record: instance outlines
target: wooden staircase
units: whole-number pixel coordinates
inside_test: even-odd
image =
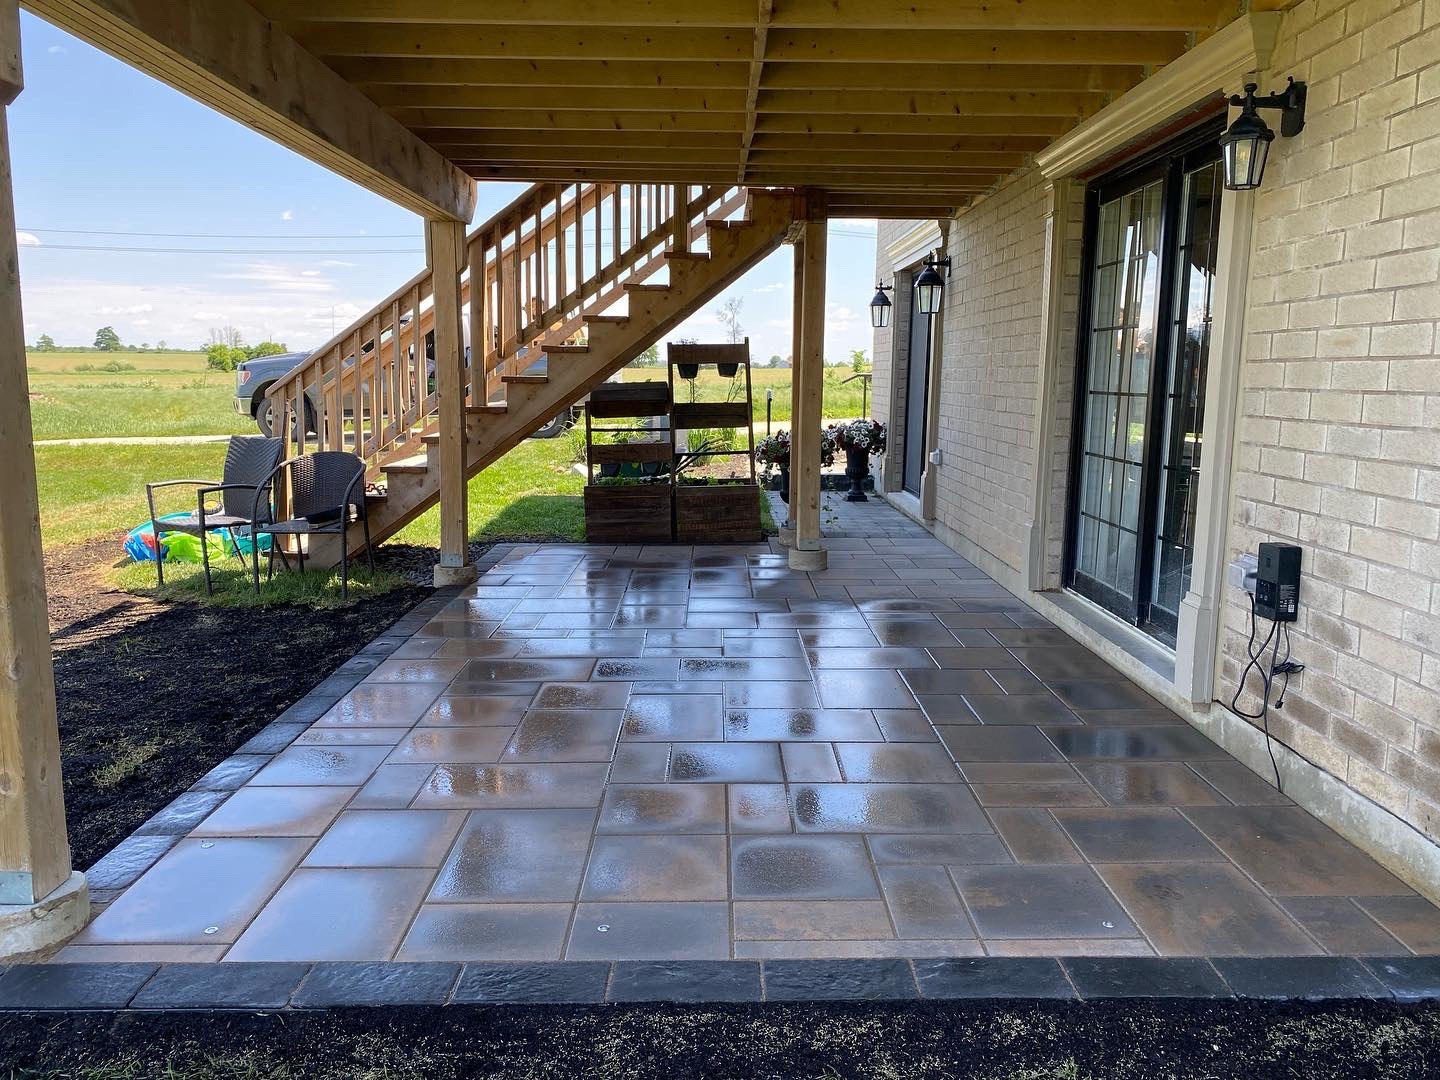
[[[795,215],[791,191],[631,184],[536,186],[467,239],[468,266],[461,283],[471,356],[466,383],[467,474],[473,476],[560,414],[711,300],[783,242]],[[271,387],[273,415],[283,417],[292,455],[319,449],[349,449],[365,458],[372,489],[367,496],[373,540],[382,541],[438,502],[439,400],[424,346],[433,324],[433,283],[426,272],[406,284]],[[338,543],[331,552],[317,545],[308,557],[323,564],[339,557]]]

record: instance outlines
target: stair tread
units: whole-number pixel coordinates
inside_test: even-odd
[[[502,377],[502,382],[511,384],[534,385],[544,384],[548,382],[548,376],[544,375],[506,375]]]
[[[660,293],[667,292],[670,287],[664,284],[626,282],[624,286],[625,290],[631,292]]]
[[[542,346],[542,351],[547,354],[582,354],[587,353],[591,350],[588,344],[557,344]]]
[[[508,406],[503,403],[491,403],[483,406],[467,406],[465,411],[470,414],[481,415],[504,415],[508,410]]]
[[[674,261],[676,260],[700,262],[709,261],[710,255],[704,252],[682,252],[668,251],[662,254],[664,259]]]
[[[629,321],[629,316],[622,315],[602,314],[596,314],[594,315],[585,315],[583,318],[586,323],[594,323],[608,325],[622,326]]]
[[[382,462],[381,467],[384,471],[389,472],[423,473],[429,471],[429,467],[426,456],[422,454],[417,456],[413,455]]]

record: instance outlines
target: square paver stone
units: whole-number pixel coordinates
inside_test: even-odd
[[[301,746],[295,745],[280,753],[249,782],[250,786],[341,786],[358,787],[364,784],[390,752],[389,746]]]
[[[177,963],[164,965],[136,996],[132,1003],[132,1008],[169,1009],[277,1009],[285,1006],[310,967],[303,963]]]
[[[471,960],[557,960],[561,957],[573,909],[568,903],[540,904],[516,903],[492,904],[461,904],[446,903],[422,905],[395,957],[403,961]]]
[[[855,836],[760,836],[735,837],[732,846],[732,890],[735,898],[820,899],[876,898],[880,895],[873,868],[863,841]]]
[[[1053,743],[1037,727],[1023,726],[953,726],[937,725],[941,740],[957,762],[986,761],[997,762],[1051,762],[1064,760],[1063,756]]]
[[[234,941],[306,852],[311,841],[299,838],[223,838],[211,840],[195,838],[183,840],[102,912],[74,940],[74,944],[136,944],[140,943],[209,944]]]
[[[1416,957],[1398,956],[1375,959],[1367,958],[1364,962],[1369,970],[1399,999],[1407,1001],[1440,998],[1440,957],[1428,956]]]
[[[444,694],[419,719],[419,727],[492,727],[513,728],[522,718],[528,704],[525,700],[512,697]]]
[[[323,835],[301,865],[308,867],[437,867],[444,860],[466,816],[463,811],[389,809],[346,811]]]
[[[1181,761],[1226,758],[1226,752],[1200,732],[1187,726],[1172,725],[1133,727],[1080,727],[1048,728],[1044,731],[1064,755],[1071,760],[1113,759],[1147,759]]]
[[[1056,960],[1047,958],[1001,957],[971,957],[948,959],[915,958],[913,965],[921,997],[937,999],[1071,999],[1075,997],[1074,989]]]
[[[622,739],[639,741],[718,740],[723,736],[721,699],[718,695],[636,695],[631,697],[624,713],[621,734]]]
[[[718,835],[671,836],[667,835],[606,835],[594,839],[581,897],[589,901],[694,901],[727,899],[726,858],[726,838]]]
[[[349,692],[317,721],[317,726],[409,727],[435,702],[444,687],[433,684],[407,685],[362,684]]]
[[[616,962],[608,996],[613,1001],[698,1002],[759,1002],[762,998],[760,964],[752,961],[726,960],[706,961],[668,961]]]
[[[460,727],[420,727],[406,734],[399,740],[386,760],[386,765],[461,763],[488,763],[498,761],[511,735],[510,728],[498,726],[482,726]]]
[[[962,778],[955,764],[944,747],[934,744],[840,743],[835,748],[846,781],[860,783],[960,783]]]
[[[1429,899],[1418,896],[1376,896],[1359,898],[1357,902],[1376,920],[1409,948],[1419,954],[1440,954],[1440,910]]]
[[[1216,790],[1185,764],[1146,764],[1088,763],[1078,766],[1079,772],[1110,805],[1170,806],[1219,805],[1225,801]]]
[[[578,904],[566,956],[570,960],[604,959],[653,960],[688,959],[728,959],[730,952],[730,928],[729,905],[722,902],[600,902]]]
[[[913,1000],[918,993],[914,976],[909,965],[902,959],[854,959],[850,960],[766,960],[763,964],[767,1001],[845,1000]]]
[[[408,868],[363,869],[297,869],[256,917],[226,955],[226,961],[329,960],[386,960],[392,957],[430,882],[432,871]]]
[[[781,782],[784,778],[778,746],[767,743],[691,743],[672,744],[668,778],[673,782]]]
[[[1093,870],[1086,866],[1041,866],[1019,865],[957,868],[952,872],[982,938],[1013,939],[1038,938],[1110,939],[1139,937],[1138,931]]]
[[[814,672],[814,680],[821,704],[828,708],[906,709],[915,708],[916,700],[904,681],[895,670],[844,670],[827,669]]]
[[[863,709],[804,709],[739,708],[730,710],[725,714],[724,737],[727,741],[772,741],[787,742],[810,741],[881,741],[883,737],[870,711]]]
[[[1096,868],[1160,953],[1169,955],[1292,956],[1315,954],[1320,950],[1288,915],[1228,863],[1107,864]]]
[[[901,866],[883,866],[877,869],[887,906],[899,937],[917,939],[956,939],[973,937],[974,931],[949,875],[939,866]]]
[[[848,784],[796,784],[789,789],[796,831],[818,833],[988,833],[992,828],[969,789],[963,784]]]
[[[544,710],[532,709],[521,723],[503,756],[504,762],[609,762],[613,756],[622,716],[620,710]]]
[[[1289,897],[1277,901],[1281,908],[1329,952],[1338,955],[1379,956],[1410,955],[1406,947],[1349,897]]]
[[[726,789],[724,785],[689,784],[683,785],[632,785],[612,784],[606,789],[597,830],[602,833],[724,833],[726,829]],[[783,787],[780,791],[780,803],[784,804]]]
[[[415,801],[415,807],[510,808],[594,808],[599,806],[609,767],[604,763],[517,763],[493,765],[440,765],[422,787]]]
[[[1053,813],[1084,856],[1093,863],[1136,863],[1223,861],[1223,855],[1208,839],[1176,810],[1168,808],[1058,809]]]
[[[1299,807],[1220,806],[1188,808],[1185,815],[1243,870],[1274,896],[1296,895],[1412,895],[1411,890],[1367,855]]]
[[[245,787],[236,792],[192,831],[192,835],[205,837],[238,836],[318,836],[329,826],[354,794],[356,789],[348,787]]]
[[[427,901],[432,903],[553,901],[573,902],[577,895],[589,850],[594,819],[592,810],[478,810],[469,816],[454,847],[435,880]]]
[[[433,1005],[444,1004],[460,975],[461,967],[459,963],[353,962],[321,962],[314,965],[292,997],[291,1005],[301,1008],[323,1008],[361,1006]]]

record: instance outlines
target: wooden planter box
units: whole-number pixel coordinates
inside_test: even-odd
[[[758,484],[697,485],[682,485],[676,485],[674,498],[676,539],[683,543],[726,542],[753,542],[761,539],[761,525]]]
[[[670,542],[672,538],[672,489],[667,483],[634,485],[590,485],[585,488],[583,501],[587,541],[594,543],[641,543]]]

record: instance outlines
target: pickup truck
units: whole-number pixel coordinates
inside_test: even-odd
[[[305,360],[311,354],[303,352],[293,352],[259,358],[241,363],[236,370],[235,406],[237,411],[254,419],[261,433],[268,436],[275,435],[274,420],[266,396],[272,385]],[[555,438],[580,418],[581,410],[577,405],[558,415],[531,436],[538,438]],[[314,431],[315,410],[307,392],[306,419],[306,432]],[[530,373],[543,374],[547,365],[543,358],[528,369]],[[433,340],[427,335],[427,353],[433,365]]]

